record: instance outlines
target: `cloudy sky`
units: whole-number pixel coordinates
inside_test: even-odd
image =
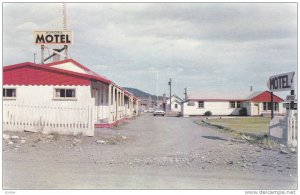
[[[255,90],[267,90],[266,84],[269,76],[297,70],[297,3],[128,3],[124,4],[90,3],[67,3],[67,28],[73,31],[74,43],[70,48],[70,54],[72,58],[100,74],[109,78],[121,86],[133,87],[156,95],[156,74],[158,70],[158,94],[168,93],[168,80],[172,77],[173,85],[173,92],[182,97],[185,86],[189,92],[218,91],[248,91],[252,85]],[[4,65],[8,65],[28,61],[33,61],[33,53],[37,53],[37,58],[40,59],[39,47],[33,44],[33,30],[53,30],[62,29],[62,3],[4,3],[3,8],[3,59]]]

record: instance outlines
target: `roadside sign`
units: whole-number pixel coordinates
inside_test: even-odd
[[[295,101],[295,95],[287,95],[286,99],[286,103],[287,102]]]
[[[72,31],[34,31],[33,36],[34,34],[34,44],[44,45],[53,44],[68,45],[72,44],[73,40],[72,39]]]
[[[294,89],[294,85],[295,81],[294,80],[295,72],[290,72],[288,73],[287,73],[276,75],[270,77],[267,83],[267,85],[271,92],[278,91],[287,91],[292,90]]]

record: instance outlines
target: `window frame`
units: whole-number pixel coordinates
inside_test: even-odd
[[[187,104],[187,106],[192,106],[190,107],[195,106],[195,102],[193,101],[188,101]]]
[[[3,95],[3,99],[6,100],[16,100],[17,96],[17,89],[15,88],[7,88],[3,87],[4,92],[5,93],[1,95]],[[7,96],[7,90],[14,90],[15,92],[15,96]]]
[[[236,101],[229,101],[229,108],[233,109],[236,108]],[[232,107],[232,102],[234,105]]]
[[[77,95],[76,88],[68,88],[62,87],[64,88],[59,88],[55,87],[53,91],[53,100],[67,100],[76,101],[77,99]],[[56,94],[57,90],[65,90],[65,97],[61,97],[56,96],[57,92]],[[66,97],[67,96],[66,93],[67,95],[67,90],[74,90],[74,95],[75,93],[74,97]]]
[[[204,109],[205,105],[204,107],[204,101],[198,101],[198,108],[200,109]],[[202,105],[202,106],[201,107],[201,105]]]
[[[263,102],[263,111],[271,111],[271,102]],[[274,111],[279,111],[279,103],[278,102],[274,102],[273,108],[274,106]]]
[[[176,102],[174,105],[175,110],[176,109],[178,108],[178,104]]]

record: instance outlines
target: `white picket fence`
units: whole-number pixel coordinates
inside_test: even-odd
[[[286,119],[287,123],[287,141],[288,145],[293,146],[293,147],[297,146],[297,112],[294,110],[292,110],[288,112],[287,113]]]
[[[269,131],[269,135],[274,138],[280,141],[289,146],[296,147],[298,138],[297,131],[297,111],[293,110],[289,110],[286,114],[286,116],[274,116],[274,117],[270,122]]]
[[[66,106],[62,105],[62,102],[50,102],[42,104],[31,103],[18,103],[11,101],[4,101],[3,106],[3,131],[29,131],[47,133],[55,133],[64,134],[81,133],[88,136],[94,136],[94,129],[95,115],[93,107],[85,106]]]

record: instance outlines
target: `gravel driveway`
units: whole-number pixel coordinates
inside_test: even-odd
[[[265,149],[244,140],[237,140],[215,129],[194,123],[195,118],[159,117],[154,117],[147,113],[135,119],[129,120],[120,126],[113,129],[97,129],[94,137],[51,135],[44,135],[36,133],[24,133],[4,132],[9,138],[3,139],[3,189],[9,189],[297,189],[297,154],[289,151],[283,152],[277,149]]]

